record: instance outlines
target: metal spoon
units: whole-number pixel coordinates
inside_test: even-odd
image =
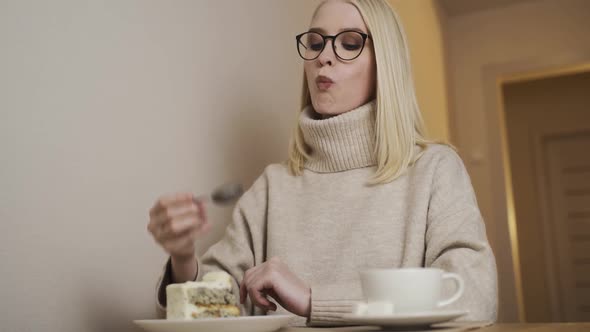
[[[220,186],[213,191],[210,196],[204,195],[199,196],[194,198],[195,201],[201,201],[210,199],[214,203],[220,205],[227,205],[237,201],[244,191],[242,185],[238,183],[228,183]]]

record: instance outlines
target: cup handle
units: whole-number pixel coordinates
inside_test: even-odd
[[[462,278],[457,274],[453,273],[444,273],[442,276],[442,280],[449,279],[453,280],[455,282],[457,290],[454,295],[453,295],[449,298],[438,302],[437,306],[442,307],[450,304],[454,302],[459,299],[462,295],[464,291],[464,282]]]

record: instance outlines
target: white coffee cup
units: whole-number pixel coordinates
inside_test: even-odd
[[[365,302],[358,303],[355,314],[382,315],[404,313],[410,313],[429,312],[453,303],[462,296],[464,289],[463,279],[456,273],[448,273],[438,268],[401,268],[397,269],[372,269],[360,272],[361,285]],[[441,300],[441,292],[443,281],[450,280],[454,282],[456,287],[455,293],[447,299]]]

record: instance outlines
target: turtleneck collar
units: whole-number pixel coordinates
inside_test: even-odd
[[[377,165],[374,153],[375,141],[375,99],[357,108],[345,113],[325,119],[318,119],[319,114],[315,112],[311,105],[307,106],[300,115],[299,123],[302,130],[305,142],[310,148],[310,157],[305,163],[305,168],[319,173],[337,172]]]

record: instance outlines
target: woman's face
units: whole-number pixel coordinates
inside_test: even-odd
[[[344,113],[362,105],[374,98],[376,82],[376,69],[374,52],[371,40],[367,39],[362,53],[354,60],[346,61],[339,59],[334,52],[332,45],[333,40],[329,39],[320,55],[315,60],[305,61],[304,67],[313,106],[316,112],[328,117]],[[322,4],[311,23],[310,30],[326,35],[335,35],[344,30],[356,30],[368,34],[368,30],[358,10],[351,4],[341,1],[330,0]]]

